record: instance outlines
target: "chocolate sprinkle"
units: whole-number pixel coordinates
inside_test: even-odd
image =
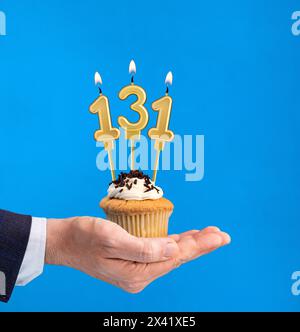
[[[158,194],[159,192],[160,191],[157,187],[153,186],[153,190],[154,188],[157,192]]]
[[[130,184],[127,183],[126,186],[128,190],[131,190],[133,184],[132,183]]]
[[[115,188],[121,188],[126,186],[128,190],[132,189],[133,183],[129,184],[129,179],[135,178],[134,182],[135,186],[137,183],[137,179],[143,179],[145,183],[144,182],[144,186],[148,189],[144,192],[148,192],[152,190],[157,190],[155,191],[159,192],[159,189],[152,184],[149,176],[138,170],[131,170],[129,173],[121,172],[116,180],[110,183],[115,185]],[[122,188],[119,192],[120,192],[124,191],[123,190]]]

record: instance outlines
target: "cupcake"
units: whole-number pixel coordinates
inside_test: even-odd
[[[174,207],[170,201],[163,197],[163,190],[159,187],[154,185],[149,176],[140,171],[135,170],[128,173],[121,173],[116,181],[114,181],[109,185],[108,194],[100,203],[101,208],[105,211],[108,220],[115,222],[131,234],[138,237],[166,237],[168,234],[168,223]]]

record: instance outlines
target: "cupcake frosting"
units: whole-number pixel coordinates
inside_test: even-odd
[[[125,200],[153,200],[160,199],[163,195],[163,190],[159,187],[154,185],[154,184],[148,175],[143,174],[143,172],[135,170],[136,171],[130,171],[130,173],[121,173],[116,181],[114,181],[109,185],[108,192],[108,198],[115,198]]]

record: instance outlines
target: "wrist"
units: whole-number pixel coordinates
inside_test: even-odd
[[[72,219],[48,219],[47,224],[46,250],[45,257],[45,263],[53,265],[66,265],[65,258],[66,256],[67,236],[72,223]]]

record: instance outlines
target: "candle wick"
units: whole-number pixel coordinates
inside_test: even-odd
[[[166,89],[166,94],[167,96],[169,92],[169,88],[167,84]]]
[[[131,78],[131,84],[134,84],[134,75],[132,75]]]
[[[101,87],[98,87],[99,91],[99,94],[102,95],[102,91]]]

